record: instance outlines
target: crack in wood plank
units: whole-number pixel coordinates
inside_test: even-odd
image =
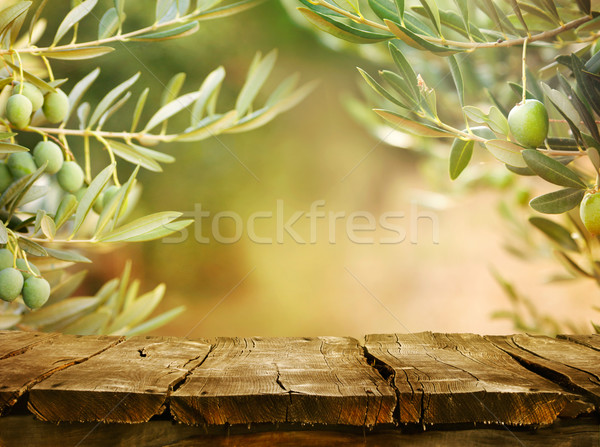
[[[211,346],[196,341],[164,337],[132,337],[127,340],[80,365],[59,373],[33,387],[30,391],[28,405],[41,419],[49,421],[67,421],[80,422],[93,421],[135,423],[145,422],[164,411],[171,388],[184,380],[187,373],[206,358]]]
[[[47,338],[40,342],[35,344],[19,355],[8,357],[0,361],[0,375],[3,379],[0,388],[0,415],[6,413],[24,393],[29,392],[36,385],[58,373],[79,364],[83,363],[120,343],[124,339],[120,337],[110,337],[104,336],[83,338],[78,336],[61,335]],[[76,350],[74,346],[74,341],[78,341]]]

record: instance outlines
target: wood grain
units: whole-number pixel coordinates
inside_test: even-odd
[[[82,363],[58,372],[30,389],[28,409],[44,421],[94,421],[135,423],[146,422],[153,416],[163,412],[168,395],[173,387],[184,379],[189,372],[202,363],[210,349],[210,345],[196,341],[164,337],[132,337],[132,338]]]
[[[26,391],[34,385],[55,373],[61,370],[82,362],[120,342],[122,338],[118,337],[98,336],[88,336],[84,337],[67,335],[62,335],[58,337],[49,337],[42,341],[31,345],[30,341],[26,341],[29,348],[20,354],[3,358],[0,362],[0,414],[6,413]],[[32,339],[39,339],[33,334],[29,334]]]
[[[481,336],[472,334],[436,334],[428,332],[415,334],[399,334],[367,335],[365,344],[367,352],[391,371],[398,394],[400,423],[420,422],[426,424],[451,424],[471,422],[514,425],[547,425],[553,423],[561,412],[572,401],[578,401],[577,397],[566,392],[558,385],[524,368],[509,355]],[[586,411],[588,407],[584,406],[580,411]]]
[[[504,337],[492,336],[486,337],[529,368],[575,392],[580,393],[595,402],[597,409],[600,405],[600,352],[582,344],[543,336],[531,336],[518,334]]]
[[[381,447],[400,446],[423,447],[464,447],[469,446],[486,447],[509,446],[544,447],[567,447],[596,446],[600,445],[600,427],[597,420],[587,418],[575,420],[568,424],[556,424],[548,428],[521,430],[502,428],[473,427],[459,430],[433,430],[406,432],[397,429],[365,431],[360,428],[343,428],[313,429],[309,427],[287,427],[278,426],[244,427],[214,430],[178,424],[163,420],[153,420],[145,424],[83,423],[56,424],[34,420],[32,416],[9,416],[0,418],[0,445],[4,447],[33,447],[46,446],[125,447],[137,446],[152,447],[261,447],[266,446],[289,447],[317,447],[346,446]]]
[[[21,354],[36,344],[57,336],[60,334],[56,333],[29,332],[11,331],[0,331],[0,360],[16,355]]]
[[[557,336],[558,339],[562,339],[570,341],[574,343],[580,344],[588,347],[595,350],[600,351],[600,334],[575,335],[564,335],[562,334]]]
[[[210,341],[214,348],[205,361],[171,397],[171,412],[176,420],[189,424],[240,424],[274,422],[293,422],[366,426],[393,422],[393,410],[395,406],[395,393],[377,372],[367,364],[361,347],[355,339],[338,337],[294,338],[267,338],[255,337],[246,339],[230,338],[220,338]]]

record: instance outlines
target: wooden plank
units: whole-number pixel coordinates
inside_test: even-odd
[[[474,428],[455,430],[432,430],[412,432],[401,430],[381,430],[365,431],[361,428],[343,427],[313,429],[309,426],[301,427],[268,426],[232,427],[215,429],[176,424],[166,420],[153,420],[145,424],[83,423],[56,424],[34,420],[32,416],[10,416],[0,418],[0,445],[7,447],[49,446],[122,447],[140,446],[149,447],[198,447],[241,446],[245,447],[282,446],[316,447],[347,446],[381,447],[398,446],[428,447],[503,446],[552,447],[595,446],[600,445],[600,426],[596,419],[582,418],[540,429],[518,430],[506,428]]]
[[[600,334],[575,335],[566,335],[562,334],[557,336],[557,338],[567,340],[579,344],[583,345],[595,350],[600,351]]]
[[[121,341],[122,337],[94,336],[80,337],[82,336],[60,335],[62,336],[49,338],[32,346],[22,354],[8,357],[0,360],[0,415],[6,413],[27,390],[37,383],[59,371],[81,362],[113,346]]]
[[[0,331],[0,360],[23,353],[36,344],[59,335],[58,333],[28,332],[22,331]]]
[[[247,339],[231,338],[219,338],[211,342],[213,349],[203,364],[191,374],[180,388],[172,394],[170,404],[171,412],[176,420],[188,424],[234,424],[298,422],[312,424],[344,424],[360,426],[370,426],[383,423],[392,423],[395,404],[395,392],[377,372],[366,363],[361,346],[355,339],[344,337],[290,338],[267,338],[256,337]]]
[[[166,401],[171,389],[204,360],[210,349],[210,345],[196,341],[165,337],[150,337],[138,336],[130,339],[82,363],[54,374],[50,377],[34,386],[29,392],[28,409],[44,421],[75,421],[79,422],[94,421],[136,423],[148,421],[152,416],[160,414],[164,411]]]
[[[543,375],[575,392],[581,393],[593,401],[600,409],[600,352],[580,344],[565,340],[555,339],[549,337],[524,335],[519,334],[505,337],[493,336],[486,337],[529,368]]]
[[[583,412],[590,408],[584,403],[580,406],[577,397],[565,392],[557,385],[524,368],[510,356],[479,335],[469,334],[436,334],[428,332],[415,334],[403,334],[367,335],[366,342],[367,353],[390,369],[398,394],[400,423],[420,422],[426,424],[486,423],[515,425],[532,424],[541,425],[553,423],[561,412],[572,403]]]

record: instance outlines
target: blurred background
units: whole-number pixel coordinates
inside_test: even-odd
[[[378,134],[363,124],[370,119],[384,124],[359,105],[364,83],[356,69],[357,65],[376,75],[378,49],[367,55],[336,47],[289,16],[295,2],[284,5],[272,0],[246,12],[224,19],[201,23],[200,31],[189,38],[154,44],[131,43],[102,58],[73,64],[57,62],[54,66],[58,77],[69,76],[67,88],[98,65],[103,71],[87,98],[92,104],[117,83],[141,70],[140,92],[144,84],[151,88],[148,104],[157,104],[168,80],[178,71],[188,73],[183,92],[197,89],[207,74],[222,64],[227,73],[218,108],[230,107],[244,82],[253,54],[277,48],[280,56],[263,98],[287,75],[298,71],[303,82],[319,80],[318,88],[299,105],[258,130],[234,135],[224,135],[194,144],[173,144],[156,147],[178,158],[161,173],[141,172],[142,193],[138,214],[170,210],[191,212],[199,205],[211,215],[202,219],[202,235],[192,228],[186,240],[178,243],[159,241],[121,246],[110,252],[96,254],[85,287],[93,292],[105,281],[120,274],[128,258],[133,260],[133,275],[143,280],[142,290],[149,290],[164,281],[168,291],[157,313],[184,303],[188,311],[154,334],[197,337],[262,335],[266,336],[361,335],[367,333],[433,331],[504,333],[515,331],[511,321],[492,318],[493,312],[510,307],[508,299],[491,273],[492,267],[521,286],[524,293],[552,316],[585,324],[597,290],[592,284],[570,282],[547,284],[545,279],[558,269],[549,257],[534,262],[517,259],[504,248],[511,230],[498,210],[501,199],[519,208],[531,185],[515,184],[504,167],[479,152],[470,173],[451,183],[447,173],[448,141],[437,146],[380,128]],[[395,235],[377,224],[378,230],[359,234],[375,238],[373,244],[354,243],[346,234],[345,225],[351,212],[371,213],[377,221],[385,213],[403,213],[405,217],[393,222],[407,231],[406,239],[400,243],[384,244],[381,239]],[[292,227],[306,243],[298,243],[287,232],[278,244],[275,218],[256,220],[256,234],[275,240],[269,244],[252,242],[247,233],[247,219],[255,212],[277,213],[278,201],[282,204],[284,221],[300,210],[305,213]],[[234,212],[243,219],[243,233],[238,242],[224,245],[211,237],[212,216],[220,212]],[[145,25],[153,21],[153,10],[144,6],[145,2],[127,2],[128,26]],[[331,226],[329,218],[317,220],[315,243],[310,243],[311,226],[307,215],[314,201],[323,201],[319,211],[346,214]],[[443,66],[415,60],[416,67],[441,84],[447,81]],[[236,235],[232,219],[220,219],[219,233],[228,238]],[[506,73],[519,64],[519,49],[506,62]],[[120,121],[116,115],[108,127],[117,130]],[[336,229],[336,242],[330,243],[329,231]],[[528,212],[522,205],[523,215],[515,218],[525,220]],[[58,8],[50,12],[59,16],[65,12]],[[480,74],[489,77],[484,65]]]

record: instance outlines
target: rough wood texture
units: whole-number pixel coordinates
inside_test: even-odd
[[[0,332],[0,412],[0,445],[8,445],[9,419],[28,411],[41,419],[55,421],[88,421],[58,426],[29,419],[32,433],[38,433],[41,438],[62,432],[80,436],[104,433],[110,444],[110,433],[120,433],[133,446],[135,437],[162,445],[254,445],[269,442],[285,445],[357,443],[364,436],[368,445],[387,445],[401,442],[405,435],[413,445],[451,445],[461,437],[445,434],[460,428],[468,444],[491,445],[494,437],[506,444],[516,444],[505,438],[528,427],[527,437],[542,425],[553,424],[554,429],[569,420],[573,425],[596,424],[600,406],[600,353],[597,336],[563,336],[559,339],[523,335],[486,337],[470,334],[441,334],[369,335],[363,348],[356,339],[340,337],[290,338],[265,338],[197,340],[154,337],[80,337],[55,334]],[[570,428],[575,439],[590,440],[600,432]],[[126,424],[110,425],[111,421],[129,423],[150,421],[129,432]],[[437,435],[410,435],[403,431],[419,431],[423,426]],[[481,430],[482,424],[510,427],[499,430]],[[542,442],[557,445],[566,440],[548,437]],[[23,436],[17,445],[28,445]]]
[[[505,337],[493,336],[486,337],[499,347],[521,362],[525,366],[577,393],[583,394],[596,403],[597,408],[600,404],[600,352],[578,343],[541,336],[514,335]]]
[[[400,446],[423,447],[495,447],[499,446],[554,447],[569,447],[598,446],[600,442],[600,432],[597,420],[587,418],[567,424],[557,424],[551,427],[524,431],[505,428],[483,428],[479,427],[457,430],[434,430],[407,432],[398,429],[367,431],[337,427],[318,430],[293,428],[287,430],[283,427],[244,427],[213,430],[180,424],[174,424],[170,421],[158,420],[143,424],[123,424],[71,423],[58,425],[34,420],[32,416],[10,416],[0,418],[0,445],[4,447],[37,447],[41,446],[130,447],[134,446],[155,447],[261,447],[266,446],[289,447],[321,447],[342,446],[383,447]]]
[[[573,402],[584,411],[588,408],[580,405],[577,397],[564,392],[561,387],[524,368],[510,356],[479,335],[467,334],[436,334],[427,332],[416,334],[401,334],[369,335],[366,339],[366,351],[393,373],[393,384],[397,388],[399,407],[399,420],[406,423],[419,422],[426,424],[446,424],[474,422],[520,425],[553,423],[561,412]]]
[[[63,335],[56,337],[49,337],[38,343],[26,341],[28,348],[17,354],[0,359],[0,414],[6,413],[9,408],[15,404],[19,397],[32,386],[47,378],[56,372],[82,362],[99,353],[115,345],[122,340],[120,337],[94,336],[85,337]],[[35,339],[40,337],[31,337]]]
[[[598,351],[600,351],[600,334],[591,334],[587,335],[558,335],[557,338],[566,340],[589,347]]]
[[[288,422],[330,424],[345,424],[357,426],[370,426],[383,423],[392,423],[395,404],[395,393],[366,361],[361,347],[355,339],[335,337],[301,338],[264,338],[257,337],[245,339],[220,338],[212,341],[213,347],[205,362],[188,377],[186,381],[171,397],[171,412],[176,420],[189,424],[240,424],[270,422]]]
[[[58,372],[30,389],[28,409],[44,421],[95,421],[136,423],[148,421],[151,417],[163,412],[167,397],[173,387],[184,379],[189,372],[200,364],[209,352],[210,346],[204,343],[182,339],[154,337],[133,337],[109,350],[105,351],[83,363]]]

